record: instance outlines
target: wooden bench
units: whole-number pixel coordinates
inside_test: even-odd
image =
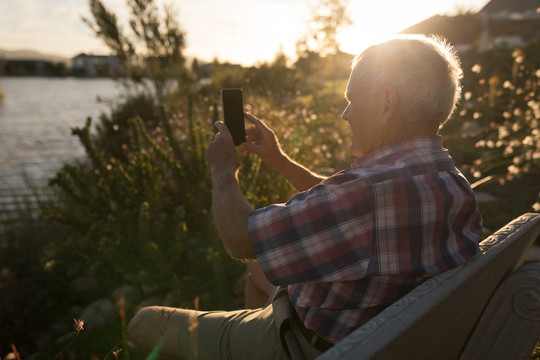
[[[540,232],[540,214],[525,214],[511,222],[481,243],[481,252],[466,264],[428,280],[359,328],[318,358],[319,360],[338,359],[342,360],[377,359],[427,359],[431,360],[452,359],[528,359],[540,336],[540,262],[531,263],[521,266],[524,258]]]

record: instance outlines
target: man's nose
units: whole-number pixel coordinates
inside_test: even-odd
[[[341,117],[343,120],[348,121],[350,110],[350,105],[349,103],[343,112],[342,111]]]

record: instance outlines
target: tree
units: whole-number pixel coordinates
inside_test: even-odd
[[[132,34],[127,36],[119,25],[117,16],[107,8],[101,0],[89,0],[90,9],[93,19],[82,18],[84,22],[88,25],[98,38],[102,39],[109,48],[118,58],[126,71],[127,79],[144,87],[143,76],[147,76],[151,81],[153,85],[154,94],[159,101],[163,100],[172,90],[175,83],[179,86],[184,86],[187,75],[183,53],[185,46],[185,34],[175,16],[175,12],[172,6],[164,6],[161,18],[154,0],[127,0],[128,5],[131,11],[129,22]]]
[[[308,31],[306,35],[297,42],[297,51],[300,55],[314,51],[320,53],[321,55],[334,54],[339,51],[339,45],[337,41],[337,35],[342,28],[352,25],[353,22],[347,10],[350,0],[319,0],[317,4],[312,9],[312,14],[311,19],[308,23]]]

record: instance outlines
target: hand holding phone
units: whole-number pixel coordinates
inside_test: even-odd
[[[245,132],[244,113],[242,93],[242,89],[238,88],[229,88],[227,89],[221,89],[221,95],[223,114],[224,121],[232,136],[233,137],[234,145],[237,146],[246,141],[246,137]]]

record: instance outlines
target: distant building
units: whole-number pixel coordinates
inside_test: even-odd
[[[47,75],[46,71],[47,69],[47,62],[43,60],[22,60],[10,59],[8,60],[3,60],[0,69],[2,74],[9,75],[23,76],[30,75]]]
[[[523,46],[533,40],[540,38],[540,2],[537,0],[491,0],[477,15],[483,22],[483,31],[480,40],[479,48],[482,50],[505,45],[515,47]]]
[[[540,37],[540,2],[536,0],[492,0],[477,13],[471,13],[459,14],[453,17],[436,15],[410,27],[402,31],[403,34],[434,34],[442,36],[449,40],[458,50],[466,50],[475,47],[480,51],[492,48],[505,46],[514,47],[520,47]]]
[[[113,55],[104,56],[98,55],[91,55],[82,53],[71,59],[71,67],[70,71],[72,76],[81,76],[94,77],[101,76],[110,77],[118,75],[121,69],[119,61],[117,57]]]

